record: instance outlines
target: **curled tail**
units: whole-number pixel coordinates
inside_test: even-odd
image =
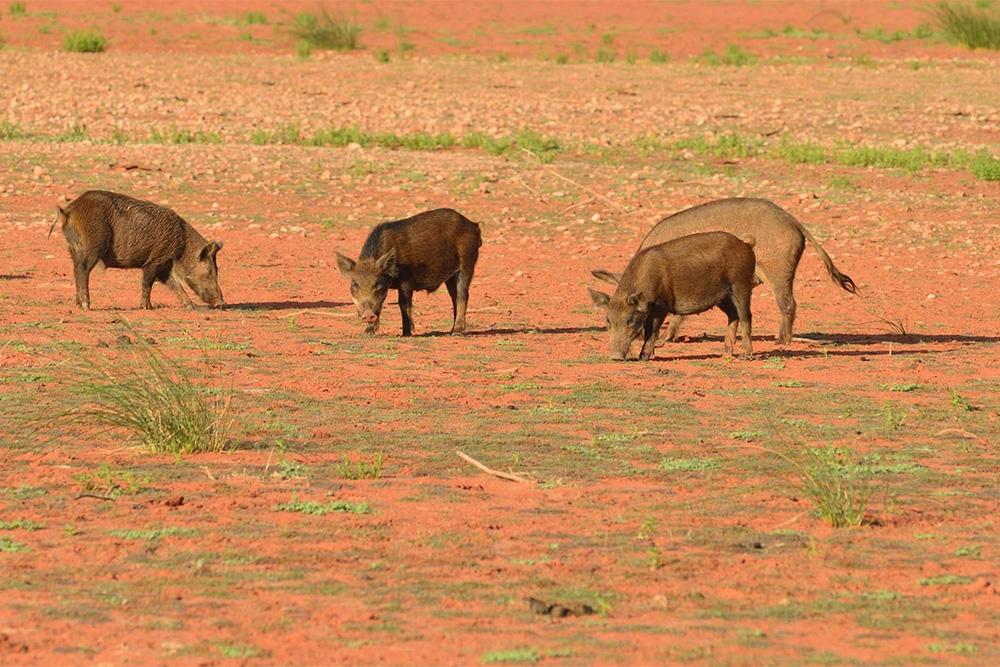
[[[68,215],[66,211],[61,207],[57,206],[57,214],[55,219],[49,229],[47,237],[51,237],[52,234],[57,224],[65,225],[66,220],[68,219]]]
[[[854,294],[858,294],[858,288],[852,279],[847,275],[842,273],[837,269],[832,260],[819,243],[805,227],[796,220],[796,224],[805,237],[811,244],[819,255],[825,266],[829,275],[841,288],[850,293]]]

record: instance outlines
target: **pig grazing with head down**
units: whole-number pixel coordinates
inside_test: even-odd
[[[414,329],[412,306],[413,292],[418,290],[435,291],[442,283],[446,285],[453,304],[453,333],[463,333],[466,326],[466,313],[470,286],[482,241],[479,226],[452,209],[435,209],[406,219],[379,224],[372,230],[364,244],[357,262],[337,252],[337,262],[340,271],[351,280],[350,293],[369,334],[377,331],[382,308],[389,289],[397,289],[403,336],[410,336]]]
[[[755,256],[752,247],[754,240],[748,236],[745,242],[726,232],[710,232],[691,235],[641,250],[635,255],[620,278],[609,272],[600,270],[592,272],[597,278],[618,283],[614,296],[591,289],[590,293],[594,304],[606,310],[610,336],[610,352],[613,360],[626,360],[632,342],[642,334],[644,342],[639,358],[646,361],[652,358],[659,329],[668,315],[691,315],[703,312],[717,306],[727,315],[729,324],[725,341],[726,352],[733,353],[737,324],[741,327],[743,351],[748,358],[752,353],[750,300],[754,284]]]
[[[184,304],[191,308],[191,302],[182,286],[182,280],[206,303],[215,308],[224,306],[223,296],[218,284],[217,254],[223,244],[208,241],[171,209],[110,191],[86,191],[64,208],[58,207],[57,217],[49,231],[50,236],[57,224],[61,225],[73,261],[77,304],[86,311],[90,308],[89,276],[98,262],[109,268],[142,268],[141,308],[151,309],[150,292],[154,281],[163,282],[174,291]]]
[[[673,214],[663,219],[652,228],[642,242],[640,250],[691,234],[714,231],[728,232],[740,238],[751,236],[755,239],[756,272],[759,281],[767,284],[774,294],[781,316],[781,323],[777,338],[779,345],[791,342],[797,306],[793,293],[793,284],[798,264],[807,241],[814,247],[833,281],[847,292],[856,293],[858,288],[850,277],[840,272],[823,248],[806,228],[789,213],[770,201],[756,198],[728,198],[708,202]],[[671,317],[666,338],[675,341],[682,317]]]

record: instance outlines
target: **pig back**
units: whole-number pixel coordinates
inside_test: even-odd
[[[661,220],[648,233],[642,242],[640,250],[695,233],[715,231],[727,232],[741,239],[751,237],[755,239],[754,250],[758,267],[768,274],[774,273],[776,278],[794,269],[803,250],[805,239],[795,219],[786,211],[768,200],[751,198],[729,198],[713,201],[680,211]]]
[[[481,242],[479,226],[452,209],[435,209],[406,219],[379,224],[370,234],[361,251],[361,258],[370,257],[377,259],[391,249],[395,250],[399,275],[397,282],[410,282],[416,290],[433,290],[457,273],[467,259],[474,263]]]
[[[135,268],[150,264],[158,264],[181,259],[191,236],[192,228],[178,215],[170,209],[145,201],[110,192],[89,191],[73,202],[68,212],[81,230],[88,243],[98,243],[102,261],[110,268]]]

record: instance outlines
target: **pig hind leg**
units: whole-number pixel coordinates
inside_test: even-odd
[[[683,321],[684,317],[680,315],[671,315],[668,321],[668,327],[665,336],[666,340],[670,342],[676,342],[679,337],[679,330]]]
[[[414,329],[414,324],[412,308],[413,289],[412,285],[403,282],[398,289],[398,301],[402,319],[402,336],[412,336]]]
[[[748,358],[752,356],[752,344],[751,340],[752,332],[752,315],[750,307],[751,301],[752,286],[749,285],[745,287],[734,286],[731,299],[736,311],[741,331],[742,345],[744,356]],[[735,330],[732,330],[732,338],[730,346],[731,351],[735,343]]]
[[[465,332],[466,326],[466,316],[470,287],[478,257],[478,245],[468,249],[461,259],[459,272],[445,283],[453,300],[453,310],[454,316],[452,334],[461,334]],[[454,280],[454,289],[451,285]]]
[[[793,294],[793,286],[792,279],[788,279],[787,283],[778,284],[773,286],[773,291],[781,316],[781,323],[777,339],[778,345],[785,345],[791,342],[794,322],[796,316],[797,304]]]
[[[732,355],[734,352],[735,338],[740,318],[736,306],[729,296],[718,304],[719,309],[723,311],[727,316],[728,320],[728,325],[725,337],[724,346],[726,353]]]
[[[90,310],[89,278],[93,269],[99,261],[99,257],[88,254],[81,248],[74,248],[71,246],[70,251],[74,266],[74,278],[76,290],[76,302],[79,307],[84,310]]]

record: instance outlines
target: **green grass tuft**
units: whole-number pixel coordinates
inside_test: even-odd
[[[107,42],[105,38],[99,31],[93,30],[77,30],[66,33],[63,38],[63,47],[65,51],[77,53],[96,53],[103,52],[107,46]]]
[[[368,503],[356,503],[345,501],[332,501],[326,504],[315,502],[294,500],[276,505],[272,508],[276,511],[295,512],[319,516],[331,513],[342,513],[367,514],[371,511]]]
[[[383,454],[377,453],[371,463],[360,460],[352,463],[346,455],[341,463],[336,464],[335,469],[337,476],[343,479],[357,480],[360,479],[378,479],[381,475],[383,464]]]
[[[493,651],[483,654],[482,661],[485,664],[533,664],[539,662],[541,655],[537,649],[531,648],[519,648],[505,650]]]
[[[140,336],[136,336],[131,360],[80,357],[71,365],[74,379],[67,394],[58,399],[71,407],[56,411],[56,417],[39,417],[37,421],[50,421],[73,428],[86,425],[95,425],[122,432],[139,441],[152,452],[180,455],[201,452],[219,452],[226,448],[235,419],[230,413],[231,391],[211,391],[205,386],[210,377],[207,357],[203,359],[204,370],[200,377],[179,362],[168,358]]]
[[[15,124],[8,121],[0,121],[0,141],[6,141],[22,139],[27,136],[18,125]]]
[[[292,32],[298,39],[316,49],[331,50],[354,50],[362,48],[359,39],[361,27],[349,19],[330,15],[325,9],[321,9],[318,15],[307,13],[301,13],[296,16],[295,25]]]
[[[712,49],[706,49],[696,60],[702,63],[714,66],[743,66],[752,65],[757,62],[756,56],[745,51],[738,45],[733,44],[728,44],[721,54],[716,54]]]
[[[802,490],[814,503],[819,514],[835,528],[858,526],[863,522],[868,504],[875,491],[872,466],[868,460],[854,457],[843,448],[808,448],[800,460],[783,457],[797,468]]]
[[[1000,15],[979,10],[969,6],[953,4],[949,2],[941,2],[932,9],[933,16],[939,28],[949,40],[960,43],[971,49],[981,48],[995,50],[1000,50]]]
[[[27,15],[27,8],[25,2],[15,1],[9,3],[8,7],[8,11],[10,15],[15,17]]]

